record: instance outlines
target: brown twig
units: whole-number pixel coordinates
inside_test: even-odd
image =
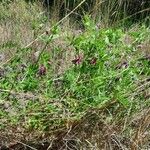
[[[33,150],[39,150],[26,144],[20,141],[14,141],[25,146]]]

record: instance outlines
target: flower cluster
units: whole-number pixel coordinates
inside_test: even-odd
[[[72,63],[76,65],[78,65],[82,63],[83,61],[83,57],[79,55],[75,57],[76,58],[72,60]],[[97,59],[98,58],[94,57],[90,59],[89,63],[92,65],[96,65],[97,61]]]

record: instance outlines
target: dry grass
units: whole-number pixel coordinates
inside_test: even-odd
[[[35,38],[35,32],[39,29],[34,29],[34,22],[38,24],[36,28],[40,28],[38,26],[41,26],[41,31],[42,29],[42,22],[40,25],[40,21],[38,22],[43,16],[43,8],[38,5],[40,4],[29,5],[23,1],[14,1],[14,2],[7,6],[2,6],[4,5],[0,4],[1,10],[1,14],[2,18],[0,22],[0,34],[1,34],[0,38],[1,44],[5,42],[11,41],[15,43],[17,43],[23,46],[24,44],[24,46]],[[9,16],[5,15],[6,12],[8,15]]]
[[[112,103],[111,106],[107,105],[108,106],[98,110],[91,110],[84,115],[81,120],[72,120],[66,121],[66,127],[63,128],[50,133],[38,132],[31,131],[27,133],[22,129],[18,127],[17,129],[10,128],[7,137],[5,132],[1,134],[0,138],[5,140],[5,144],[10,148],[14,147],[15,150],[19,147],[23,149],[28,148],[26,147],[31,147],[35,149],[47,149],[56,150],[54,149],[61,150],[70,149],[75,150],[79,150],[83,149],[94,150],[92,149],[100,150],[104,149],[105,150],[136,150],[140,149],[144,150],[149,148],[150,130],[149,132],[150,124],[150,110],[148,109],[142,111],[138,114],[134,114],[134,116],[130,117],[126,123],[125,129],[123,126],[126,118],[118,118],[119,113],[116,109],[116,112],[111,112],[112,114],[108,111],[109,107],[113,107]],[[120,108],[117,109],[121,109],[121,105]]]

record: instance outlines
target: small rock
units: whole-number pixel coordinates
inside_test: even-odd
[[[39,57],[40,53],[40,51],[38,51],[34,53],[34,60],[37,61]]]
[[[5,56],[2,52],[2,54],[0,54],[0,62],[4,61],[5,60]]]

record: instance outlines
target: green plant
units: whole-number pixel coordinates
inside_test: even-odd
[[[136,67],[137,61],[133,58],[130,60],[128,60],[128,52],[132,53],[133,44],[129,50],[125,44],[124,46],[122,39],[124,32],[122,29],[106,29],[97,30],[91,20],[86,17],[84,20],[85,28],[85,32],[79,36],[75,37],[72,42],[72,43],[76,50],[76,58],[72,61],[75,66],[71,68],[65,73],[64,78],[66,88],[63,89],[67,89],[71,97],[80,100],[81,103],[92,106],[96,107],[105,101],[117,100],[125,106],[130,106],[131,101],[126,97],[126,92],[127,94],[130,88],[131,92],[135,87],[134,83],[138,80],[139,76],[138,71],[139,67]],[[136,41],[138,40],[143,41],[140,36],[135,36],[137,37]],[[143,67],[146,69],[148,66],[145,64]],[[144,35],[142,35],[142,38],[144,38]],[[149,72],[145,70],[144,72]]]
[[[56,25],[49,29],[49,22],[45,14],[39,12],[40,8],[35,4],[31,5],[21,1],[14,1],[11,6],[6,4],[9,8],[5,9],[0,3],[1,13],[0,11],[1,18],[2,30],[11,31],[9,36],[2,34],[4,38],[0,42],[0,55],[5,56],[0,61],[0,129],[5,135],[10,134],[9,140],[12,132],[17,138],[20,132],[25,136],[30,137],[34,139],[45,136],[44,134],[57,135],[60,142],[60,137],[66,140],[66,132],[72,139],[72,135],[79,139],[82,146],[87,145],[87,141],[92,145],[105,145],[111,143],[112,135],[112,130],[116,137],[122,137],[117,146],[121,143],[126,148],[123,140],[125,136],[129,142],[134,134],[139,133],[141,126],[135,130],[131,126],[131,118],[135,116],[137,112],[149,108],[150,103],[149,92],[150,59],[149,54],[150,29],[144,24],[140,23],[127,28],[124,26],[119,26],[103,28],[99,28],[92,15],[85,15],[81,23],[83,28],[79,34],[72,33],[73,28],[63,28],[63,22],[67,17],[56,24]],[[114,9],[118,5],[117,1],[109,2],[108,5],[103,5],[103,9],[113,7],[108,12],[108,17],[105,23],[107,24],[112,15],[116,19],[121,17],[120,15],[126,16],[126,14],[119,14],[115,16],[116,12],[112,13]],[[15,27],[9,29],[8,22]],[[149,120],[148,112],[145,120]],[[34,59],[35,53],[39,55]],[[71,3],[72,7],[77,4]],[[22,16],[19,12],[24,12]],[[48,30],[43,29],[48,26]],[[127,149],[132,146],[127,145]],[[104,13],[103,20],[106,14]],[[142,132],[148,130],[144,129]],[[84,134],[81,133],[85,130]],[[97,137],[98,141],[95,140]]]

